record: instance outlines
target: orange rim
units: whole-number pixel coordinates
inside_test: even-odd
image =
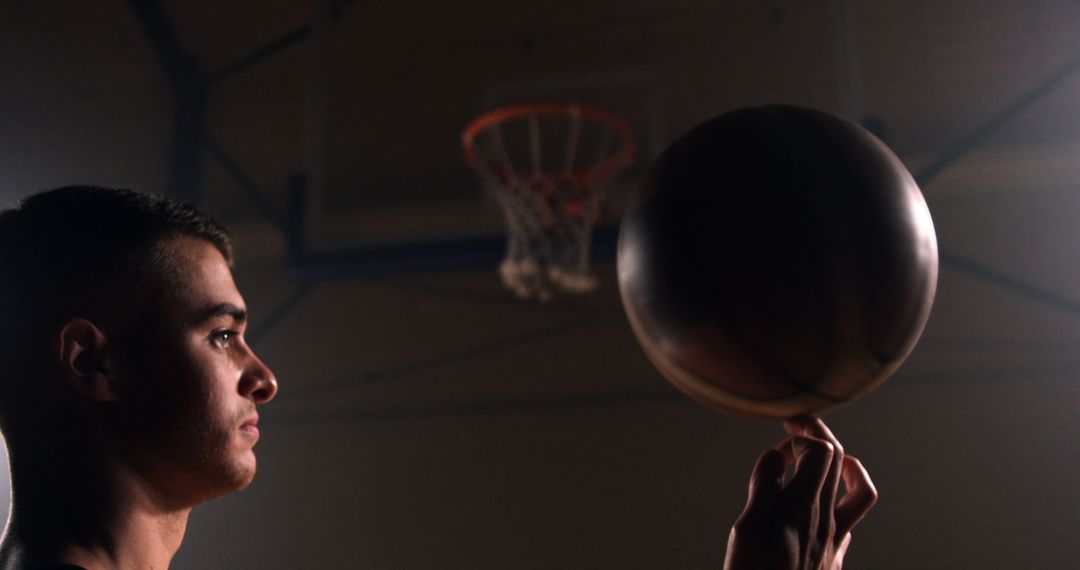
[[[493,125],[532,115],[563,116],[575,113],[586,119],[609,125],[622,137],[624,143],[621,149],[613,155],[601,159],[588,170],[595,173],[613,173],[630,161],[636,153],[636,144],[632,129],[627,121],[619,116],[599,108],[563,103],[528,103],[510,105],[485,113],[471,122],[466,128],[462,136],[462,142],[467,161],[476,169],[479,161],[475,148],[475,140],[480,134]],[[586,173],[574,173],[584,177]]]

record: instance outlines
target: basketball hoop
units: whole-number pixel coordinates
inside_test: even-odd
[[[550,299],[553,289],[574,293],[585,293],[595,289],[599,281],[589,272],[589,257],[593,225],[600,220],[600,207],[607,184],[632,161],[636,144],[631,128],[624,119],[602,109],[558,103],[508,105],[478,117],[465,129],[462,140],[467,161],[482,179],[485,192],[496,202],[504,216],[508,233],[507,254],[498,271],[503,283],[521,298]]]

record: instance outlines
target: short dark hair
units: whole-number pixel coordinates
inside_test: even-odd
[[[137,305],[146,293],[168,279],[171,262],[163,247],[171,239],[183,236],[199,238],[213,244],[231,266],[234,259],[230,233],[214,219],[191,206],[174,199],[127,190],[92,186],[68,186],[28,196],[15,208],[0,212],[0,343],[4,344],[0,357],[11,357],[9,350],[20,350],[19,344],[42,342],[41,336],[30,332],[49,334],[57,324],[74,317],[108,320]]]
[[[211,217],[188,204],[163,196],[140,193],[131,190],[91,186],[67,186],[32,195],[22,200],[16,208],[0,212],[0,264],[21,257],[40,258],[40,253],[58,255],[57,261],[75,249],[111,254],[130,251],[167,238],[184,235],[200,238],[212,243],[231,265],[233,258],[231,236],[228,230]]]

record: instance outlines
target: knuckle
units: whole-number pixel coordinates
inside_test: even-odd
[[[870,485],[866,492],[867,498],[867,502],[868,506],[872,506],[878,502],[879,497],[879,493],[873,485]]]
[[[858,458],[849,455],[845,458],[852,463],[858,478],[869,503],[872,504],[876,502],[879,495],[875,485],[870,478],[868,473],[862,463]]]
[[[827,441],[823,440],[813,440],[813,447],[817,452],[822,453],[829,455],[833,455],[835,452],[835,446],[831,443]]]

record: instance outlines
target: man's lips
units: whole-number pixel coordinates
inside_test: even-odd
[[[258,415],[256,414],[243,422],[240,426],[240,432],[258,439],[259,435],[259,430],[257,426],[258,422]]]

